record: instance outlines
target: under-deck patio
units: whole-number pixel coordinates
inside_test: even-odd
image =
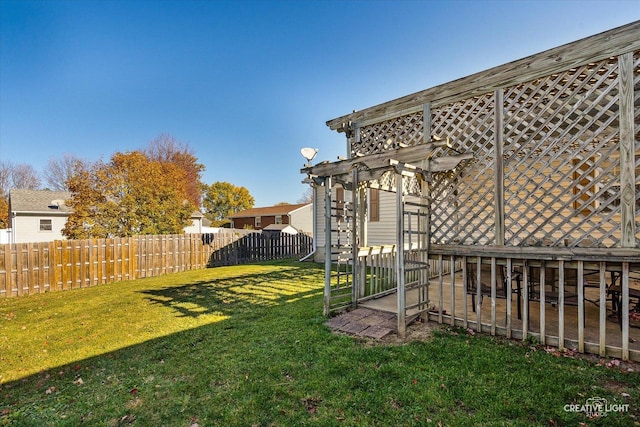
[[[429,320],[445,324],[477,330],[477,314],[474,309],[471,296],[465,293],[462,271],[454,273],[454,289],[451,293],[451,273],[443,276],[443,284],[442,301],[439,300],[439,282],[438,278],[430,280],[431,301],[440,301],[428,313]],[[541,314],[539,301],[529,301],[528,336],[552,346],[559,346],[560,324],[559,305],[546,303],[544,313],[544,323],[545,333],[540,334]],[[599,293],[597,289],[589,288],[584,295],[588,300],[584,307],[584,344],[592,349],[591,353],[599,353],[600,339],[600,308]],[[510,321],[510,336],[514,338],[523,338],[523,320],[517,316],[518,293],[513,292],[511,296],[511,305],[512,315],[507,319],[507,300],[503,298],[495,298],[495,327],[506,336]],[[612,301],[608,298],[605,303],[606,311],[606,319],[604,333],[604,342],[608,349],[607,354],[620,356],[619,351],[613,350],[622,348],[622,332],[617,314],[613,312]],[[579,343],[578,306],[565,306],[563,328],[564,348],[577,349]],[[397,293],[396,292],[362,302],[359,306],[398,315]],[[640,352],[640,320],[630,320],[629,326],[628,347],[631,353]],[[482,331],[490,333],[491,325],[492,306],[490,297],[483,297],[480,315],[482,326]],[[418,299],[418,289],[406,292],[407,305],[414,305]],[[640,288],[640,283],[636,283],[636,287]],[[525,304],[521,298],[520,303]]]

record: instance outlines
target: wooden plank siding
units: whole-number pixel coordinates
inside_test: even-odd
[[[8,244],[0,245],[0,297],[9,297],[89,287],[101,284],[151,277],[220,265],[233,265],[244,262],[251,262],[300,256],[310,253],[312,249],[312,239],[305,235],[284,235],[276,239],[264,239],[259,232],[248,236],[243,233],[222,232],[205,238],[202,234],[152,235],[105,239],[66,240],[46,242]],[[242,254],[229,257],[229,253],[239,249]]]

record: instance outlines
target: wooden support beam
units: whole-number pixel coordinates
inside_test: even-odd
[[[502,89],[495,90],[494,101],[494,141],[495,163],[495,245],[505,245],[504,188],[504,181],[503,134],[503,130],[504,126],[503,122],[504,110],[503,106],[504,98],[504,94]]]
[[[424,143],[429,143],[431,140],[431,129],[432,125],[431,112],[431,106],[429,102],[423,103],[423,137]]]
[[[324,302],[324,315],[327,316],[330,314],[331,290],[331,270],[332,266],[331,253],[331,191],[332,184],[331,183],[331,177],[327,177],[324,184],[325,186],[325,271]]]
[[[359,171],[359,178],[361,182],[379,179],[383,173],[393,169],[397,163],[412,164],[428,162],[428,168],[430,172],[440,172],[450,170],[454,168],[463,161],[474,158],[472,153],[467,153],[450,156],[442,156],[428,159],[428,155],[434,147],[446,145],[446,141],[441,143],[427,144],[396,149],[381,153],[357,158],[341,160],[337,162],[328,162],[301,169],[301,173],[305,173],[313,177],[321,177],[332,176],[334,180],[344,185],[347,189],[352,190],[352,172],[356,167]],[[426,147],[428,145],[432,148]]]
[[[352,216],[351,220],[352,228],[351,236],[352,258],[352,264],[353,268],[352,275],[352,299],[351,304],[352,308],[357,308],[357,303],[359,299],[360,281],[360,267],[357,256],[359,243],[358,238],[358,229],[357,225],[359,209],[358,179],[358,169],[354,168],[352,172],[352,181],[353,185],[352,198]]]
[[[399,173],[396,176],[396,184],[399,191],[396,192],[396,243],[397,251],[396,255],[397,305],[398,336],[401,338],[406,338],[406,302],[404,264],[404,225],[403,204],[404,198],[402,189],[403,185],[403,175]]]
[[[634,113],[633,53],[627,53],[618,57],[620,73],[619,78],[620,126],[620,194],[621,216],[621,247],[631,248],[636,247],[636,228],[635,195],[636,190],[635,183]]]
[[[320,176],[332,176],[348,174],[352,168],[359,164],[365,165],[370,170],[388,167],[390,158],[407,163],[416,163],[428,157],[431,152],[436,148],[446,144],[443,142],[434,142],[390,150],[380,153],[333,162],[321,163],[311,167],[301,169],[301,173],[306,174]]]

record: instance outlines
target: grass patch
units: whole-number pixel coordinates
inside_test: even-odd
[[[284,261],[253,265],[200,270],[85,289],[2,300],[0,310],[0,425],[75,425],[206,426],[373,425],[579,425],[634,425],[640,410],[640,377],[636,371],[604,366],[588,359],[556,357],[533,345],[469,335],[463,331],[443,329],[435,333],[430,340],[399,345],[374,345],[370,342],[332,334],[324,325],[322,310],[323,267],[315,264]],[[629,404],[629,411],[591,420],[583,413],[565,412],[566,404],[583,404],[591,397],[605,398],[611,404]]]

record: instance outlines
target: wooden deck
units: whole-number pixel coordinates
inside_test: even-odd
[[[455,278],[454,296],[455,300],[455,324],[476,330],[477,315],[473,309],[470,295],[465,295],[462,285],[463,281],[458,272]],[[430,300],[436,310],[429,312],[429,320],[435,322],[440,321],[445,324],[451,324],[451,301],[450,276],[446,276],[443,282],[447,284],[442,293],[442,302],[439,301],[438,281],[432,280],[429,287]],[[585,345],[599,346],[599,305],[585,301],[585,318],[584,339]],[[578,334],[578,312],[576,306],[565,306],[564,315],[564,347],[577,348]],[[545,322],[546,344],[557,346],[559,331],[559,308],[550,304],[545,304]],[[607,314],[605,341],[607,347],[622,347],[621,329],[617,319],[612,313],[611,300],[606,300]],[[360,304],[361,307],[397,315],[397,297],[395,293],[381,298],[370,300]],[[540,339],[540,304],[536,302],[529,302],[528,334]],[[511,337],[522,338],[523,321],[517,317],[517,294],[513,293],[511,304]],[[496,328],[507,330],[506,299],[496,298]],[[640,351],[640,324],[630,322],[629,337],[629,351]],[[491,310],[491,298],[485,297],[482,304],[481,319],[483,332],[490,332]],[[416,293],[409,291],[407,295],[407,306],[416,300]],[[585,294],[588,299],[597,302],[597,295],[592,295],[592,289],[587,289]],[[444,310],[441,317],[437,308],[441,306]]]

